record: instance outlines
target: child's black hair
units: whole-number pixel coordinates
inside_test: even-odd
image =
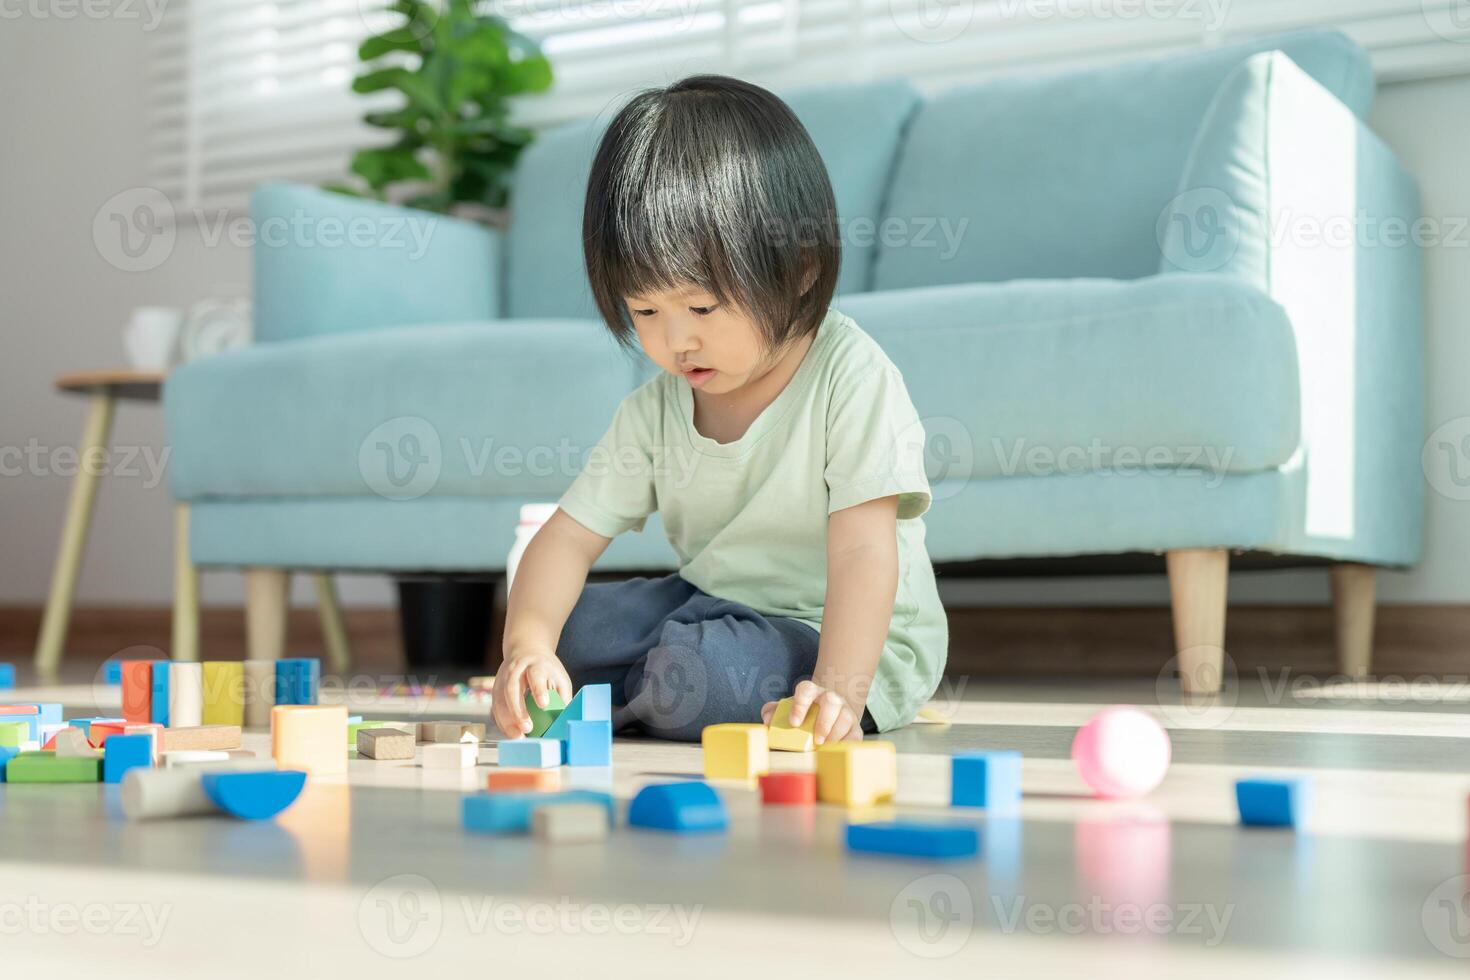
[[[636,336],[624,297],[693,284],[712,293],[720,303],[732,302],[755,321],[772,351],[818,328],[835,292],[841,256],[835,200],[825,166],[806,129],[783,100],[755,85],[723,75],[694,75],[667,87],[639,91],[614,117],[603,136],[592,165],[584,208],[583,238],[586,269],[600,314],[620,344],[632,348]]]

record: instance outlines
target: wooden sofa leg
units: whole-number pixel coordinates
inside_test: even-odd
[[[1222,678],[1228,571],[1228,552],[1223,549],[1184,549],[1167,552],[1166,559],[1170,587],[1176,652],[1182,688],[1186,694],[1213,694],[1219,691]]]
[[[1376,597],[1376,568],[1368,565],[1344,563],[1335,565],[1330,570],[1331,587],[1334,611],[1336,646],[1340,671],[1348,677],[1357,679],[1369,676],[1372,652]]]
[[[257,660],[279,660],[284,654],[286,645],[290,574],[285,568],[249,568],[246,574],[247,598],[247,658]]]
[[[339,674],[347,672],[350,665],[350,643],[333,576],[331,572],[318,572],[314,576],[322,633],[330,667]]]

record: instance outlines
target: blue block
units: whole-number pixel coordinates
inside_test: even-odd
[[[170,661],[154,661],[151,671],[152,685],[150,722],[168,726],[169,686],[168,681],[170,672],[168,668]]]
[[[607,766],[611,764],[611,749],[612,737],[610,721],[573,720],[569,723],[566,756],[566,765],[571,766]]]
[[[996,751],[992,752],[970,752],[957,754],[951,759],[952,782],[951,805],[956,806],[980,807],[995,809],[1013,808],[1019,805],[1021,798],[1022,754],[1017,751]]]
[[[320,660],[316,658],[285,658],[276,663],[276,703],[299,705],[316,704],[318,700],[320,673]]]
[[[92,717],[88,718],[74,718],[67,721],[68,725],[81,729],[86,737],[90,740],[90,730],[92,725],[96,723],[125,723],[125,719],[121,718],[97,717]]]
[[[206,772],[202,777],[203,789],[211,801],[222,810],[242,819],[261,820],[272,818],[297,800],[306,782],[306,772],[297,770],[246,772]]]
[[[41,726],[46,725],[62,725],[62,706],[58,703],[13,702],[13,706],[35,708],[37,713],[26,715],[11,715],[3,716],[4,721],[25,721],[29,728],[29,739],[39,741]]]
[[[498,743],[498,765],[505,766],[540,768],[550,768],[562,765],[562,743],[556,739],[536,738],[521,738],[513,740],[503,740]]]
[[[103,746],[103,783],[120,783],[125,773],[132,768],[150,768],[152,764],[152,736],[147,734],[109,736]]]
[[[21,750],[17,747],[0,746],[0,783],[6,782],[5,771],[8,762],[19,754]]]
[[[609,684],[586,685],[579,690],[548,729],[543,733],[542,737],[565,741],[568,737],[568,727],[572,721],[611,721],[611,688]]]
[[[641,790],[631,802],[628,819],[629,825],[681,833],[722,831],[728,829],[729,817],[722,800],[713,788],[700,780],[650,785]]]
[[[558,793],[479,793],[464,797],[462,807],[462,822],[464,829],[477,832],[494,833],[528,832],[531,828],[532,814],[537,807],[570,803],[600,803],[606,806],[610,825],[614,818],[612,797],[606,793],[589,790],[570,790]]]
[[[9,714],[0,716],[0,721],[11,722],[25,722],[28,727],[27,739],[39,741],[40,717],[39,713],[32,714]],[[32,705],[12,704],[6,704],[11,707],[33,707]]]
[[[15,668],[13,664],[9,663],[0,663],[0,689],[8,689],[15,687]]]
[[[104,663],[103,679],[105,684],[110,684],[121,685],[122,661],[111,660]]]
[[[861,824],[849,824],[846,829],[846,842],[849,850],[863,852],[927,858],[959,858],[977,855],[979,848],[979,836],[976,828],[944,824],[903,821]]]
[[[1298,827],[1310,802],[1312,787],[1311,777],[1279,778],[1261,777],[1236,781],[1236,796],[1241,824],[1248,826],[1285,827]]]

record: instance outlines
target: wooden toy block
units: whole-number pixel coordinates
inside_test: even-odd
[[[778,701],[769,726],[768,740],[770,751],[812,752],[815,748],[814,727],[818,713],[809,708],[800,726],[792,727],[789,720],[793,701],[790,697]]]
[[[282,771],[234,772],[205,771],[202,776],[202,788],[213,804],[221,810],[241,819],[252,820],[270,819],[294,803],[301,793],[306,781],[307,773],[297,770]]]
[[[204,725],[231,725],[242,728],[245,724],[244,713],[245,693],[244,663],[237,661],[205,661],[202,666],[202,684],[203,706],[200,723]]]
[[[974,827],[912,821],[896,821],[890,822],[849,824],[846,829],[846,846],[852,851],[911,857],[946,859],[975,856],[979,850],[979,834]]]
[[[487,833],[524,833],[530,830],[534,812],[541,807],[588,803],[604,807],[609,824],[613,824],[613,802],[610,794],[591,790],[568,790],[556,793],[516,793],[506,792],[473,794],[464,797],[462,805],[462,826],[469,831]]]
[[[92,718],[79,718],[69,719],[67,723],[71,726],[80,729],[90,742],[91,736],[91,726],[95,723],[116,723],[125,721],[125,719],[119,718],[113,718],[96,717]]]
[[[0,689],[12,689],[15,685],[15,668],[13,664],[7,663],[0,663]]]
[[[124,726],[122,734],[127,735],[143,734],[149,737],[151,741],[152,762],[155,766],[159,764],[163,748],[163,734],[165,730],[163,726],[148,723],[136,725],[128,724]]]
[[[1312,781],[1309,776],[1289,778],[1262,777],[1238,780],[1235,785],[1237,802],[1241,824],[1248,826],[1299,828],[1310,804],[1312,793]]]
[[[768,805],[779,804],[801,805],[815,803],[817,798],[817,778],[815,772],[779,772],[761,775],[758,783],[763,803]]]
[[[28,740],[39,740],[41,720],[39,706],[30,704],[7,704],[0,706],[0,720],[20,722],[26,724]]]
[[[176,750],[162,753],[162,763],[165,768],[176,768],[186,766],[229,761],[230,757],[228,752],[219,750]]]
[[[30,732],[30,727],[25,721],[0,721],[0,746],[17,748],[24,742],[29,740]]]
[[[128,771],[123,778],[120,790],[120,799],[124,816],[129,820],[138,820],[193,816],[219,813],[218,809],[203,789],[203,775],[207,772],[248,772],[273,770],[277,767],[272,760],[252,760],[168,769],[136,768]]]
[[[646,785],[631,801],[628,817],[628,825],[679,833],[714,832],[726,830],[729,822],[728,814],[722,800],[716,791],[706,783],[694,781]]]
[[[112,685],[117,685],[121,684],[121,673],[122,661],[110,660],[104,663],[103,668],[103,680],[105,684]]]
[[[104,748],[103,765],[103,781],[107,783],[120,783],[127,771],[136,768],[148,768],[154,765],[154,745],[152,736],[144,734],[122,734],[109,738]]]
[[[203,665],[196,662],[176,662],[169,665],[169,727],[192,728],[202,724],[203,702]]]
[[[342,742],[342,733],[346,725],[347,709],[343,706],[295,705],[276,705],[271,710],[271,730],[272,756],[280,768],[305,770],[310,776],[340,775],[347,771],[347,754]]]
[[[466,769],[474,767],[478,760],[478,739],[470,732],[465,732],[460,742],[454,743],[431,743],[424,747],[421,763],[424,769]]]
[[[347,728],[348,745],[350,749],[356,750],[358,732],[367,729],[390,728],[409,734],[411,738],[416,737],[417,727],[414,722],[392,722],[379,720],[355,721],[349,720]]]
[[[542,708],[537,704],[532,692],[528,689],[524,695],[525,704],[533,726],[529,736],[534,738],[539,737],[551,726],[567,706],[559,692],[554,689],[548,689],[546,693],[548,701],[547,708]]]
[[[490,792],[547,792],[559,790],[561,783],[560,770],[552,768],[536,768],[516,769],[495,768],[488,773],[486,789]]]
[[[110,736],[126,734],[126,730],[131,724],[127,722],[93,722],[89,729],[89,739],[94,745],[105,748],[105,743]]]
[[[897,781],[896,749],[893,743],[881,741],[843,741],[826,743],[818,748],[816,754],[818,797],[821,802],[852,806],[867,806],[892,800]]]
[[[706,726],[701,733],[705,779],[736,780],[748,781],[769,771],[769,749],[766,726],[759,724],[726,723]]]
[[[71,727],[63,724],[40,724],[39,740],[44,750],[54,750],[56,736]]]
[[[415,754],[415,736],[395,728],[380,727],[382,728],[363,728],[358,730],[356,747],[359,756],[366,759],[383,760],[412,760]]]
[[[168,711],[170,703],[169,683],[171,676],[170,661],[152,661],[151,679],[152,677],[151,715],[148,721],[166,726],[171,724]]]
[[[125,720],[134,723],[151,722],[152,681],[151,674],[153,665],[151,661],[134,660],[122,662],[122,713]]]
[[[995,809],[1013,809],[1019,805],[1021,798],[1022,755],[1019,751],[959,752],[951,760],[951,804],[955,806],[976,807]]]
[[[286,658],[276,662],[275,671],[275,704],[313,705],[317,703],[320,677],[320,660],[316,658]]]
[[[9,761],[6,770],[7,783],[62,783],[97,782],[101,779],[102,759],[98,757],[61,757],[51,752],[40,751],[36,752],[22,752]]]
[[[573,720],[569,723],[566,747],[566,765],[571,766],[607,766],[611,764],[611,750],[612,738],[610,721]]]
[[[241,664],[244,679],[243,692],[244,727],[253,729],[269,727],[272,721],[272,709],[275,705],[275,662],[268,660],[246,660]]]
[[[192,750],[224,750],[240,748],[242,733],[240,727],[227,725],[200,725],[184,728],[169,728],[164,730],[162,736],[162,751],[169,752]]]
[[[543,768],[560,766],[563,761],[564,743],[555,739],[525,737],[520,739],[508,740],[503,739],[497,743],[497,764],[504,766]]]
[[[565,844],[606,840],[609,830],[609,820],[607,808],[595,803],[570,803],[561,805],[537,807],[532,813],[533,832],[536,837],[547,842]]]
[[[0,783],[6,782],[5,774],[9,761],[19,755],[21,750],[16,747],[6,746],[0,745]]]
[[[607,684],[585,686],[575,694],[573,698],[540,737],[564,740],[568,739],[568,725],[573,721],[611,721],[611,686]]]
[[[433,722],[419,722],[417,735],[418,741],[430,743],[459,743],[464,735],[468,733],[474,736],[476,742],[484,740],[487,726],[483,723],[469,723],[453,721],[435,721]]]
[[[91,744],[81,730],[73,727],[67,727],[56,733],[52,740],[53,748],[58,757],[97,758],[101,755]]]

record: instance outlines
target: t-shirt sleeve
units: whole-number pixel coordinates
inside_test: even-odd
[[[653,421],[646,392],[635,392],[620,403],[606,432],[586,456],[581,471],[558,502],[558,506],[579,523],[595,533],[611,539],[628,530],[643,531],[648,516],[656,509],[652,436]]]
[[[898,495],[898,520],[913,519],[925,514],[931,502],[930,488],[924,467],[925,432],[898,369],[883,363],[835,389],[829,405],[825,478],[829,493],[829,514],[870,500]]]

